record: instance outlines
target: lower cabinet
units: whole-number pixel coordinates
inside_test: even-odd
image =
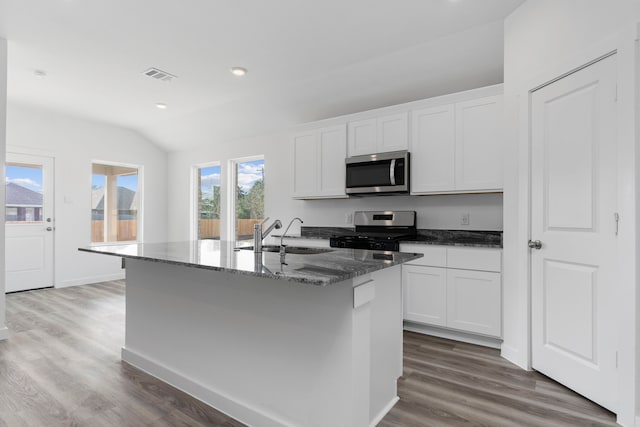
[[[446,301],[447,311],[447,326],[455,329],[497,337],[501,336],[501,273],[467,270],[447,269],[447,297]]]
[[[403,293],[404,319],[411,322],[453,329],[469,333],[479,334],[500,339],[502,331],[501,254],[500,249],[472,248],[448,248],[431,246],[425,248],[425,257],[416,260],[416,264],[404,264],[402,268],[403,274]],[[401,251],[414,252],[421,252],[415,244],[410,248],[401,248]],[[430,262],[438,266],[429,266]]]
[[[403,279],[403,291],[404,319],[417,322],[440,326],[447,326],[447,268],[428,267],[413,265],[404,265],[402,269]]]

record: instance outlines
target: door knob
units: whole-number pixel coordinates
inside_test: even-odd
[[[51,231],[54,229],[52,227],[48,227],[47,226],[46,231]]]
[[[538,250],[542,248],[542,242],[539,240],[534,240],[536,241],[529,240],[528,245],[529,248]]]

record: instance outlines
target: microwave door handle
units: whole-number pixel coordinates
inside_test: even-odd
[[[395,175],[396,159],[392,159],[390,165],[390,175],[389,173],[390,183],[393,186],[397,185],[396,184],[395,179]]]

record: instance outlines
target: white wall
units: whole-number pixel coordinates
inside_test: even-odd
[[[123,276],[119,258],[78,252],[78,247],[88,246],[90,242],[91,200],[91,164],[94,160],[142,165],[143,169],[143,237],[146,243],[166,240],[166,196],[166,152],[133,131],[104,124],[79,119],[43,110],[10,103],[8,107],[7,144],[9,151],[22,151],[33,154],[45,154],[55,158],[55,251],[54,259],[55,285],[61,287],[107,280]]]
[[[353,226],[345,222],[345,215],[356,210],[401,209],[418,211],[418,228],[486,230],[502,230],[502,194],[427,196],[388,196],[345,199],[315,200],[292,200],[291,195],[291,184],[290,134],[285,132],[226,143],[211,142],[209,147],[193,151],[169,153],[169,195],[171,202],[169,206],[169,240],[189,240],[190,198],[190,169],[193,164],[211,161],[221,161],[223,168],[223,181],[226,174],[226,164],[229,159],[263,154],[265,158],[265,210],[268,217],[280,219],[285,225],[295,216],[301,217],[307,226]],[[470,213],[470,226],[460,226],[460,215],[464,212]],[[291,228],[290,234],[299,233],[299,223]],[[223,184],[222,198],[226,197]]]
[[[638,0],[562,0],[537,0],[526,2],[505,20],[505,106],[507,127],[505,140],[509,142],[506,153],[504,204],[504,336],[503,355],[524,368],[529,366],[529,317],[528,250],[526,246],[529,237],[528,112],[528,91],[614,49],[618,50],[619,77],[618,126],[620,185],[618,209],[627,220],[619,238],[622,273],[618,284],[620,291],[620,383],[619,392],[621,404],[617,420],[624,425],[634,425],[636,386],[635,318],[636,278],[635,268],[636,216],[636,158],[633,116],[636,90],[634,41],[636,23],[640,17]]]
[[[6,127],[7,85],[7,41],[0,38],[0,179],[2,183],[5,179],[5,158],[6,136]],[[0,324],[0,340],[7,338],[7,330],[5,324],[5,271],[4,262],[5,244],[4,227],[0,227]],[[5,187],[0,184],[0,224],[4,224],[5,214],[4,204],[5,198]]]

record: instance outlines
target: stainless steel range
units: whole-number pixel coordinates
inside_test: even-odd
[[[356,211],[354,214],[354,221],[355,229],[354,234],[330,238],[330,247],[395,251],[399,251],[399,242],[402,240],[410,240],[416,237],[416,211]]]

